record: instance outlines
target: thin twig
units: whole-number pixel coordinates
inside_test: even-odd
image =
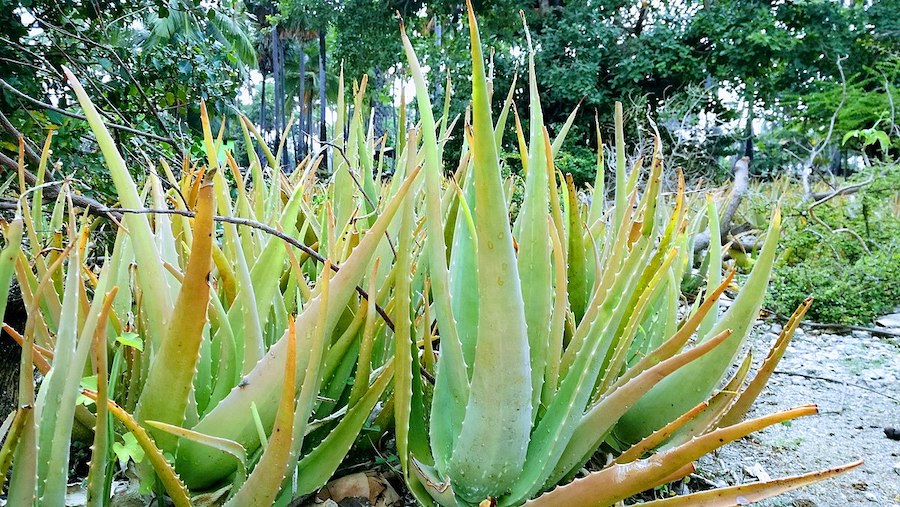
[[[849,57],[845,55],[837,58],[836,63],[841,79],[842,92],[840,101],[831,118],[828,131],[824,140],[815,148],[810,152],[808,167],[803,168],[803,179],[804,193],[807,200],[811,195],[811,191],[809,183],[809,176],[812,172],[815,159],[824,149],[830,142],[838,116],[845,103],[847,96],[847,84],[844,72],[841,63]]]
[[[320,140],[320,144],[331,147],[339,152],[347,164],[348,166],[348,172],[358,189],[370,206],[373,211],[378,208],[365,191],[356,176],[351,169],[352,165],[343,148],[329,141]],[[395,260],[397,255],[397,252],[387,232],[384,233]]]
[[[255,228],[278,238],[299,249],[319,262],[325,264],[327,259],[316,251],[298,240],[268,225],[249,219],[235,217],[215,216],[213,221],[227,223]],[[124,214],[162,214],[179,215],[189,217],[195,217],[195,212],[186,210],[160,209],[138,209],[105,208],[98,210],[105,212],[116,212]],[[376,310],[390,329],[394,330],[394,324],[383,308],[376,304]],[[369,300],[369,294],[357,285],[356,290],[364,299]],[[338,272],[341,266],[331,261],[330,265],[333,272]]]
[[[871,253],[864,240],[856,232],[849,228],[845,227],[833,229],[815,214],[814,208],[828,201],[836,196],[854,192],[860,188],[873,182],[874,175],[867,180],[858,184],[848,186],[834,191],[810,205],[807,211],[810,218],[819,225],[826,229],[829,233],[834,234],[842,232],[850,234],[859,242],[866,253]]]
[[[31,97],[15,88],[4,80],[0,78],[0,86],[6,89],[16,96],[38,107],[79,120],[87,121],[86,116],[45,103]],[[162,142],[174,147],[178,147],[176,141],[170,138],[142,131],[123,125],[107,121],[106,125],[111,128],[130,133],[135,135]]]
[[[790,376],[795,376],[812,380],[820,380],[843,385],[851,387],[855,387],[861,389],[871,392],[900,403],[900,399],[896,398],[874,389],[868,387],[831,378],[786,371],[776,370],[772,373]]]

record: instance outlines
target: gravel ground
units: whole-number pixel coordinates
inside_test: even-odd
[[[809,403],[818,404],[820,415],[793,420],[789,425],[777,425],[731,444],[700,460],[698,474],[722,486],[756,481],[760,478],[792,475],[835,466],[861,459],[866,460],[864,465],[835,479],[804,488],[758,504],[766,506],[829,507],[864,505],[888,507],[900,507],[900,442],[886,437],[884,427],[900,428],[900,338],[885,338],[858,331],[840,335],[799,328],[775,373],[749,415],[756,416]],[[781,326],[762,324],[750,340],[756,364],[764,357]]]

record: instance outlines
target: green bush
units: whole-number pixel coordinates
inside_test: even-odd
[[[870,324],[874,318],[892,311],[900,301],[900,285],[896,284],[900,277],[900,250],[896,246],[889,252],[879,251],[861,258],[854,263],[841,264],[828,257],[813,257],[806,261],[795,265],[784,265],[777,267],[769,295],[769,307],[783,315],[788,315],[810,294],[816,299],[808,314],[808,318],[816,322],[850,324]]]
[[[581,146],[573,146],[569,148],[560,151],[555,162],[556,168],[564,174],[571,174],[576,185],[582,187],[586,184],[593,183],[596,174],[597,162],[596,148],[593,149]]]
[[[787,218],[782,243],[784,249],[775,268],[772,286],[767,299],[767,306],[781,315],[788,315],[809,295],[817,300],[808,313],[808,318],[817,322],[843,324],[869,324],[879,316],[892,311],[900,304],[900,222],[896,208],[897,190],[900,186],[900,166],[887,166],[878,170],[872,183],[856,194],[832,199],[815,209],[816,216],[833,229],[845,228],[855,232],[859,239],[846,232],[833,233],[809,218],[808,203],[797,202],[785,204]]]

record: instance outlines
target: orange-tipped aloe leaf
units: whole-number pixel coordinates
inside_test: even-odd
[[[807,298],[794,312],[785,326],[754,377],[742,392],[726,414],[722,417],[721,424],[726,425],[736,424],[742,420],[764,388],[779,362],[783,356],[797,327],[812,304],[812,298]]]
[[[752,355],[748,353],[727,384],[708,400],[708,407],[697,416],[682,427],[670,441],[665,444],[664,448],[671,448],[686,442],[718,426],[720,420],[733,404],[740,392],[741,387],[749,372],[752,361]]]
[[[289,337],[285,359],[285,367],[282,386],[275,423],[267,445],[259,461],[246,481],[229,501],[226,506],[259,505],[271,505],[279,491],[290,466],[295,412],[294,390],[296,374],[296,346],[294,321],[289,322]]]
[[[628,449],[614,460],[614,463],[622,464],[637,460],[664,442],[688,422],[695,417],[708,406],[708,402],[702,402],[675,420],[659,430],[650,435]]]
[[[584,463],[595,451],[604,437],[613,427],[621,416],[642,396],[664,378],[708,353],[726,341],[731,331],[725,330],[717,337],[666,360],[643,372],[627,383],[608,394],[597,403],[589,408],[577,426],[570,439],[551,479],[559,478]]]
[[[156,446],[153,440],[144,428],[139,424],[135,418],[112,400],[108,400],[107,406],[110,413],[124,425],[126,429],[132,433],[145,453],[170,498],[177,507],[190,507],[191,503],[188,491],[170,464],[163,455],[162,451]],[[97,392],[82,388],[82,394],[95,401],[97,400]]]
[[[94,437],[89,470],[87,480],[87,506],[92,507],[102,507],[105,502],[105,487],[107,480],[107,465],[109,456],[108,447],[109,436],[108,395],[108,386],[107,329],[106,323],[116,296],[118,292],[118,286],[115,286],[105,295],[98,320],[99,324],[95,329],[91,346],[93,355],[94,370],[97,377],[97,388],[96,421],[94,427]]]
[[[641,505],[656,507],[735,507],[745,505],[779,495],[786,492],[832,478],[847,472],[863,464],[862,459],[851,463],[828,469],[805,474],[759,482],[739,485],[648,502]]]
[[[213,171],[208,171],[198,194],[197,210],[193,225],[193,243],[184,278],[176,303],[176,308],[158,352],[152,363],[135,412],[137,420],[154,420],[180,426],[184,421],[185,413],[199,357],[210,291],[208,278],[211,270],[214,235],[213,217],[215,208],[214,198]],[[178,439],[173,435],[152,430],[155,441],[163,450],[174,454]]]
[[[525,504],[537,507],[564,505],[609,505],[659,484],[687,464],[700,457],[726,444],[769,426],[799,417],[817,413],[817,408],[813,405],[807,405],[768,415],[732,426],[710,432],[676,448],[656,454],[646,459],[624,464],[616,464],[557,488]]]

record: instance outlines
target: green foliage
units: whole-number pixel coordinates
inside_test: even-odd
[[[870,251],[866,252],[858,239],[846,232],[831,233],[820,225],[809,220],[804,205],[797,205],[788,212],[788,224],[782,245],[784,249],[777,264],[767,302],[768,307],[786,316],[807,296],[813,296],[816,300],[808,315],[811,320],[826,323],[870,325],[875,318],[892,311],[900,304],[900,287],[896,282],[900,277],[900,217],[896,208],[897,190],[900,186],[900,167],[886,166],[877,170],[872,183],[853,195],[835,198],[815,209],[816,215],[832,229],[847,228],[858,234]]]
[[[812,321],[825,323],[871,325],[874,319],[894,310],[900,302],[900,287],[896,282],[900,277],[900,245],[894,245],[890,251],[878,251],[852,262],[842,259],[836,260],[827,255],[815,256],[798,264],[779,266],[775,272],[767,305],[783,316],[810,295],[816,300],[808,315]]]
[[[568,149],[564,149],[560,151],[555,162],[557,169],[564,174],[571,174],[577,186],[582,186],[588,183],[593,183],[597,170],[596,151],[592,149],[580,146],[574,146]]]

